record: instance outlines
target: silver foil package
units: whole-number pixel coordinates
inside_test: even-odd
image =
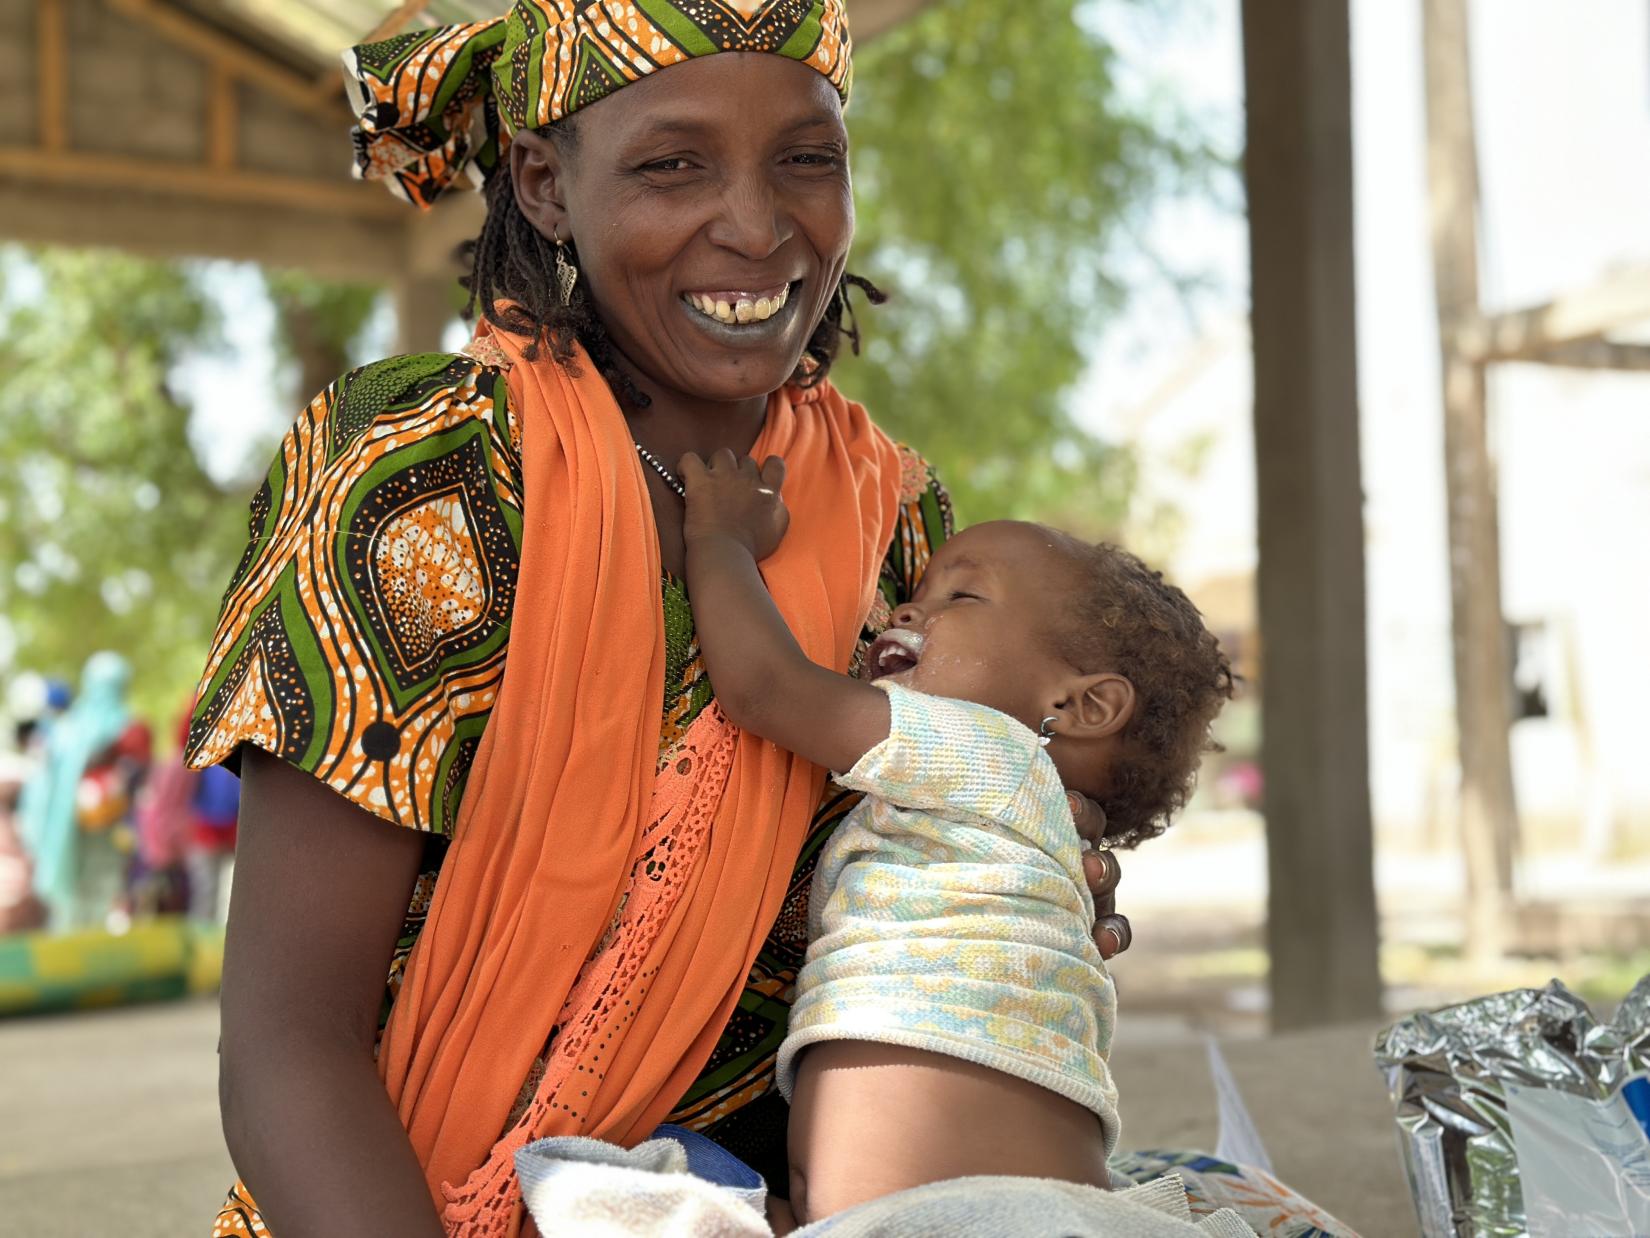
[[[1544,988],[1507,991],[1402,1019],[1377,1036],[1374,1056],[1387,1077],[1396,1112],[1400,1144],[1424,1238],[1499,1238],[1633,1234],[1650,1205],[1650,1082],[1636,1077],[1650,1071],[1650,975],[1636,985],[1612,1020],[1601,1024],[1585,1004],[1555,979]]]

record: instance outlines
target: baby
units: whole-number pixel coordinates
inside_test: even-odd
[[[839,774],[838,783],[867,794],[823,850],[812,895],[809,948],[778,1067],[780,1088],[791,1099],[789,1199],[796,1223],[806,1224],[866,1201],[936,1181],[981,1174],[1035,1176],[1106,1187],[1106,1160],[1118,1136],[1116,1093],[1106,1064],[1116,1003],[1111,980],[1090,935],[1095,908],[1082,874],[1082,850],[1098,841],[1127,844],[1156,833],[1185,798],[1215,715],[1232,690],[1230,667],[1190,601],[1129,554],[1032,524],[1005,521],[968,528],[935,552],[917,594],[870,649],[858,680],[812,663],[800,651],[766,590],[757,566],[784,538],[783,462],[756,463],[725,453],[683,459],[687,576],[706,665],[721,707],[736,724]],[[1105,839],[1079,840],[1066,795],[1068,787],[1106,809]]]

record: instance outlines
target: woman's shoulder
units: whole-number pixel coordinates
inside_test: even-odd
[[[393,438],[400,447],[421,436],[434,436],[473,422],[486,422],[511,449],[519,452],[519,432],[510,408],[504,366],[467,352],[439,352],[401,355],[370,362],[339,377],[314,398],[301,421],[324,430],[324,446],[329,460],[365,442],[385,437]]]
[[[340,377],[317,395],[289,432],[252,504],[247,547],[225,594],[186,749],[195,768],[233,759],[244,744],[256,746],[317,777],[375,816],[443,834],[455,820],[459,794],[501,680],[519,572],[522,513],[519,453],[502,370],[466,354],[432,353],[379,360]]]

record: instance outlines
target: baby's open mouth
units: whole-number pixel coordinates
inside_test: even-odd
[[[922,635],[909,629],[891,628],[878,637],[869,650],[866,662],[867,678],[873,681],[882,677],[901,673],[917,666],[920,661],[925,641]]]

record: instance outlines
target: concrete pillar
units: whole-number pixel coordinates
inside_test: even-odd
[[[1273,1025],[1279,1030],[1377,1016],[1381,998],[1369,796],[1364,564],[1355,342],[1349,0],[1243,0],[1243,29],[1247,108],[1246,176],[1250,215],[1259,550],[1259,609],[1262,644],[1265,799],[1269,861],[1268,941]]]

